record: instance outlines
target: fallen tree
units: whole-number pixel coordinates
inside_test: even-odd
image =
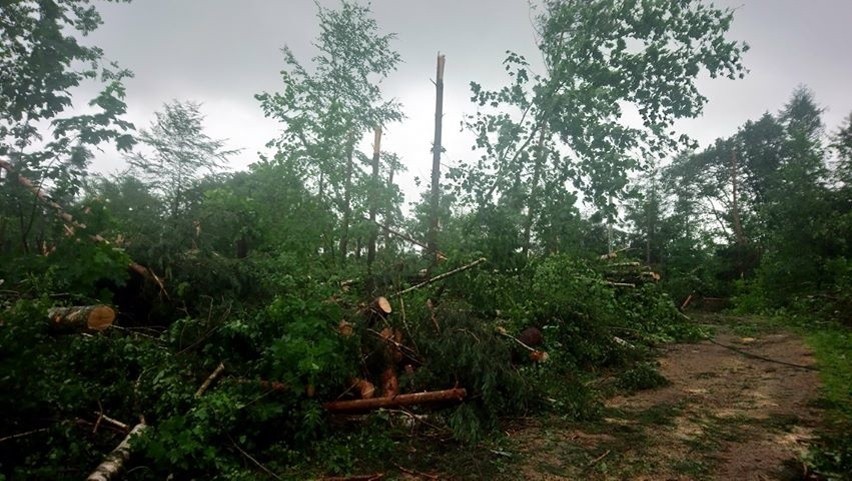
[[[367,411],[382,408],[396,408],[407,406],[418,405],[441,402],[457,402],[462,400],[466,397],[467,393],[464,388],[455,388],[447,390],[426,392],[408,394],[401,394],[391,397],[386,397],[328,402],[323,404],[323,408],[332,413],[346,413]]]
[[[116,313],[114,309],[105,305],[93,305],[89,306],[56,307],[49,310],[48,315],[52,327],[57,330],[68,331],[88,331],[99,332],[111,327],[116,317]]]
[[[129,460],[131,452],[131,440],[142,432],[148,427],[142,419],[128,434],[121,442],[87,478],[87,481],[109,481],[115,479],[123,469],[126,462]]]
[[[78,221],[59,204],[51,199],[40,186],[37,186],[33,181],[17,172],[10,162],[4,160],[0,160],[0,169],[4,169],[11,175],[15,175],[19,184],[23,187],[28,190],[41,202],[55,211],[56,216],[65,224],[66,231],[69,235],[73,235],[76,230],[86,230],[86,225]],[[152,271],[148,268],[131,260],[129,264],[130,269],[147,279],[151,280],[156,283],[163,293],[168,297],[163,281]],[[93,234],[88,237],[94,242],[108,245],[111,243],[99,234]]]

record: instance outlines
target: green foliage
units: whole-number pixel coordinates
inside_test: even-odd
[[[819,438],[804,456],[803,460],[810,470],[828,479],[835,480],[850,479],[849,474],[852,470],[852,402],[852,332],[845,326],[817,321],[808,316],[799,326],[805,333],[808,344],[813,349],[819,365],[822,384],[822,395],[826,410],[825,425],[819,434]]]
[[[197,181],[199,171],[212,171],[223,164],[229,156],[237,152],[223,149],[225,141],[212,139],[203,132],[203,116],[200,112],[200,105],[196,103],[174,101],[163,106],[163,111],[155,113],[156,120],[151,124],[150,130],[141,130],[139,141],[150,153],[135,152],[132,156],[127,156],[128,163],[148,180],[151,190],[160,194],[162,201],[166,204],[167,219],[173,223],[186,213],[188,200],[187,193]]]
[[[37,203],[28,190],[18,185],[17,176],[22,174],[39,186],[53,186],[53,201],[69,200],[80,191],[93,148],[106,142],[114,142],[118,150],[127,150],[135,143],[131,133],[133,125],[122,118],[126,112],[124,81],[132,72],[104,62],[102,49],[82,43],[80,38],[96,30],[102,22],[96,7],[83,0],[59,0],[46,2],[28,0],[3,3],[3,27],[0,31],[0,113],[0,159],[12,172],[0,179],[0,254],[11,250],[16,253],[27,254],[37,251],[45,244],[62,237],[63,232],[53,218],[38,215]],[[72,101],[72,92],[91,83],[101,91],[88,103],[88,114],[82,114]]]
[[[644,362],[619,374],[616,380],[616,386],[620,389],[628,393],[633,393],[642,390],[651,389],[668,385],[669,381],[659,373],[656,366],[650,363]]]

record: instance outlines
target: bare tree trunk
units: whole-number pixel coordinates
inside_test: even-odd
[[[376,127],[374,133],[374,149],[372,161],[372,183],[370,195],[370,208],[369,212],[370,228],[371,229],[367,252],[367,261],[368,271],[370,270],[375,259],[376,251],[376,245],[378,234],[378,229],[376,225],[376,220],[378,208],[378,201],[379,175],[382,129],[382,127]]]
[[[431,259],[430,265],[434,266],[438,260],[437,236],[439,227],[440,195],[440,171],[442,147],[442,131],[443,97],[444,85],[443,81],[445,61],[445,56],[440,54],[437,58],[436,77],[435,83],[436,89],[436,98],[434,131],[432,169],[431,178],[430,219],[428,237],[429,255]]]
[[[527,214],[524,226],[524,234],[522,251],[524,256],[528,255],[531,245],[531,230],[537,210],[539,185],[540,179],[546,156],[544,145],[544,141],[546,136],[546,127],[542,127],[540,132],[532,181],[529,198],[527,205]]]

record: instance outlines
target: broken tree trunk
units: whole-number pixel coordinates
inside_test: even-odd
[[[131,451],[131,439],[139,434],[146,429],[147,425],[142,421],[134,427],[126,437],[122,441],[87,478],[87,481],[109,481],[117,478],[119,473],[123,470],[125,464],[130,457]]]
[[[58,330],[75,331],[87,331],[100,332],[110,327],[114,322],[116,315],[115,311],[111,307],[104,305],[57,307],[49,310],[48,315],[52,327]]]
[[[438,257],[432,254],[438,252],[437,240],[439,225],[440,195],[440,171],[442,147],[442,128],[443,104],[445,55],[438,54],[437,58],[436,77],[435,81],[436,93],[435,116],[431,180],[430,205],[428,237],[429,254],[431,258],[430,267],[437,265]]]
[[[335,413],[346,413],[367,411],[382,408],[395,408],[405,406],[417,405],[441,402],[462,401],[467,394],[465,388],[455,388],[447,390],[409,394],[401,394],[394,397],[389,397],[328,402],[322,405],[326,410]]]
[[[378,210],[378,202],[379,174],[381,147],[382,127],[375,127],[374,136],[374,149],[372,161],[372,180],[373,184],[370,193],[370,197],[369,220],[375,224]],[[368,243],[367,254],[367,261],[368,271],[370,270],[375,259],[378,233],[376,226],[371,225],[371,231]]]

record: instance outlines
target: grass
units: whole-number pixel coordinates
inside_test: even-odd
[[[825,410],[825,425],[816,444],[807,454],[804,460],[811,469],[828,479],[852,479],[852,330],[839,325],[814,322],[807,325],[798,324],[797,328],[804,336],[808,344],[813,350],[818,363],[822,385],[822,406]]]

